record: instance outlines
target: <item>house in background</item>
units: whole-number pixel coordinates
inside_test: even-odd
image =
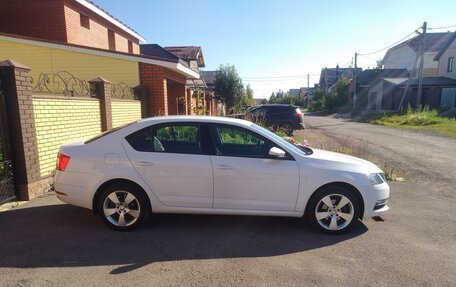
[[[341,77],[345,77],[349,79],[349,80],[354,78],[355,74],[355,68],[340,68],[337,64],[336,68],[324,68],[321,70],[319,83],[319,87],[327,91],[331,91],[334,87],[337,82]],[[357,68],[356,70],[357,74],[361,73],[362,72],[362,68]]]
[[[206,94],[212,99],[211,106],[214,115],[222,115],[226,114],[225,107],[215,96],[215,82],[217,71],[201,71],[201,78],[204,82],[206,86],[205,93]]]
[[[299,98],[303,101],[304,105],[304,106],[302,107],[307,108],[310,106],[313,99],[318,88],[318,86],[316,83],[314,87],[304,87],[300,88]]]
[[[142,55],[153,57],[162,57],[179,62],[188,67],[195,72],[202,76],[198,78],[192,77],[187,77],[185,84],[185,97],[182,96],[178,97],[168,96],[168,114],[186,114],[190,115],[195,114],[220,115],[220,102],[214,98],[213,82],[215,79],[215,72],[203,72],[201,69],[205,67],[205,63],[203,55],[202,48],[198,46],[182,46],[162,47],[157,44],[142,44],[140,47]],[[171,92],[179,88],[172,82],[167,83],[167,90]],[[209,81],[208,86],[205,79]]]
[[[417,104],[419,58],[417,56],[420,50],[420,46],[422,41],[422,35],[417,36],[389,49],[383,59],[383,64],[385,69],[405,69],[411,74],[411,78],[393,79],[385,79],[384,82],[388,93],[382,93],[381,99],[378,98],[380,92],[369,97],[376,102],[375,109],[395,109],[399,108],[400,98],[404,98],[403,107],[422,107],[427,106],[431,108],[454,107],[454,102],[456,83],[452,67],[455,54],[454,42],[456,32],[448,32],[444,33],[430,33],[426,34],[426,40],[424,45],[422,93],[421,102]],[[372,110],[374,105],[367,105]]]
[[[288,94],[288,96],[299,97],[301,89],[289,89]]]
[[[63,71],[82,81],[88,81],[98,77],[106,79],[115,85],[121,85],[123,91],[138,87],[143,100],[142,117],[157,115],[180,114],[188,114],[190,109],[177,110],[177,99],[183,99],[186,107],[192,104],[187,101],[186,86],[188,78],[199,79],[199,74],[189,64],[178,57],[163,53],[154,55],[140,55],[140,42],[147,41],[131,28],[89,0],[24,0],[22,1],[2,1],[0,8],[0,39],[2,46],[0,53],[0,59],[11,59],[28,66],[32,69],[31,73],[35,83],[40,82],[40,76],[52,77]]]
[[[163,48],[177,56],[181,59],[186,62],[191,69],[198,72],[203,68],[205,67],[204,56],[203,58],[202,48],[198,46],[169,46]]]
[[[139,42],[146,42],[145,38],[128,26],[91,1],[85,0],[34,0],[8,1],[2,0],[0,7],[0,31],[4,33],[26,36],[45,40],[78,45],[107,50],[135,54],[139,54]]]
[[[387,110],[392,109],[391,102],[397,100],[397,96],[399,95],[399,91],[395,89],[395,85],[388,80],[400,78],[402,81],[408,77],[410,73],[405,69],[369,69],[361,72],[357,78],[357,97],[356,106],[358,110]],[[349,103],[352,103],[353,87],[350,87],[349,90]],[[351,81],[350,84],[351,86],[355,83]]]
[[[435,57],[434,60],[438,62],[438,76],[445,77],[452,79],[456,79],[456,65],[455,61],[456,55],[456,31],[450,39],[441,50]],[[456,107],[456,87],[448,87],[442,88],[441,101],[441,107]]]
[[[413,71],[417,72],[419,67],[419,62],[417,59],[417,55],[419,52],[422,39],[422,35],[417,35],[417,36],[401,43],[389,49],[386,53],[382,61],[384,69],[407,69],[411,74]],[[426,41],[424,49],[424,57],[423,76],[438,76],[438,62],[434,59],[436,56],[444,47],[452,37],[454,33],[448,32],[444,33],[426,33]]]
[[[199,114],[203,113],[208,115],[217,114],[214,109],[215,99],[213,99],[213,92],[208,90],[205,82],[203,78],[198,79],[190,78],[187,81],[187,95],[191,104],[188,108],[191,110],[190,114]],[[164,48],[174,54],[187,63],[191,69],[199,73],[205,66],[203,54],[201,47],[197,46],[169,46]]]

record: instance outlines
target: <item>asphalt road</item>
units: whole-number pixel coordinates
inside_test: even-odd
[[[95,217],[87,210],[63,204],[52,194],[36,199],[10,211],[0,213],[0,286],[456,286],[456,199],[439,191],[439,187],[427,188],[420,182],[391,183],[392,192],[390,204],[391,210],[378,222],[367,218],[351,233],[338,236],[328,236],[315,231],[298,219],[287,218],[232,216],[156,215],[142,228],[133,232],[115,232],[105,227],[99,218]],[[364,130],[364,135],[371,133],[389,133],[386,129],[349,123],[341,123],[323,118],[308,119],[308,124],[345,129],[345,136],[352,130]]]

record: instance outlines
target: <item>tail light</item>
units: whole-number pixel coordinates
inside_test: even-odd
[[[70,160],[70,156],[65,155],[59,152],[57,157],[57,161],[56,166],[57,170],[61,171],[65,171],[66,168]]]
[[[302,118],[303,116],[303,114],[301,110],[299,109],[301,108],[296,108],[295,112],[295,116],[298,117]]]

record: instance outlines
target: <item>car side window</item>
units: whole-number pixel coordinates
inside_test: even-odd
[[[221,125],[211,126],[211,132],[215,146],[216,155],[223,156],[244,157],[265,158],[273,144],[268,140],[255,133],[239,127]]]
[[[159,125],[146,128],[127,137],[127,140],[134,149],[138,151],[149,152],[178,153],[193,154],[201,154],[202,152],[200,136],[200,127],[196,124],[168,124],[166,125]]]

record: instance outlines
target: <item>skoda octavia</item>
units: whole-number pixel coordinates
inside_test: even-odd
[[[89,140],[62,145],[58,155],[54,186],[57,196],[64,202],[93,210],[109,226],[118,230],[131,230],[143,223],[151,213],[190,213],[305,217],[314,226],[325,233],[334,234],[346,232],[362,218],[375,216],[389,209],[387,203],[390,189],[381,170],[376,165],[361,159],[327,151],[295,146],[273,133],[253,123],[243,120],[218,117],[183,117],[173,116],[144,119],[101,134]]]

